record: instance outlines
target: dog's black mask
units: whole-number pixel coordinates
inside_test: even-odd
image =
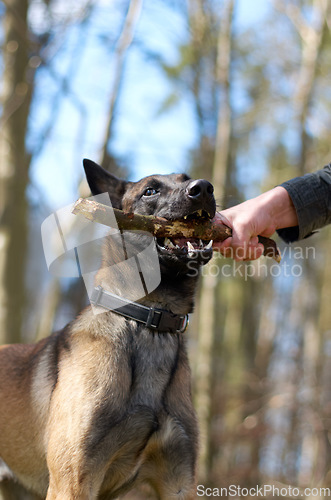
[[[107,192],[114,207],[130,213],[134,212],[143,215],[151,215],[163,217],[169,220],[186,219],[211,219],[215,216],[216,207],[212,184],[203,179],[192,180],[185,174],[155,175],[146,177],[137,182],[127,182],[117,178],[92,161],[83,160],[87,180],[93,196]],[[212,256],[211,242],[190,238],[158,238],[157,245],[161,268],[173,267],[176,272],[184,273],[193,268],[206,264]]]

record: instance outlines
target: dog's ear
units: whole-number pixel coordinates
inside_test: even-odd
[[[127,182],[116,177],[108,172],[96,163],[88,159],[84,159],[83,164],[86,176],[92,195],[96,195],[107,192],[109,193],[111,202],[114,208],[122,209],[122,199],[126,188]]]

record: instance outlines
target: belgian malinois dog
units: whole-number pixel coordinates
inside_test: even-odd
[[[3,467],[23,486],[40,498],[51,500],[74,500],[113,499],[144,483],[150,486],[160,500],[195,498],[195,482],[198,445],[198,426],[191,399],[190,372],[187,355],[185,329],[188,313],[192,313],[198,273],[192,273],[193,268],[197,270],[212,257],[212,242],[191,239],[159,239],[155,241],[159,262],[160,284],[138,302],[127,302],[127,294],[135,286],[129,269],[121,268],[116,279],[109,277],[109,270],[118,257],[120,245],[116,238],[109,237],[103,247],[103,263],[96,277],[93,299],[97,314],[89,306],[72,322],[62,330],[35,344],[3,346],[0,351],[0,455]],[[215,202],[212,185],[206,180],[192,180],[185,174],[153,175],[134,183],[118,179],[90,160],[84,160],[85,172],[92,194],[108,193],[113,206],[128,212],[157,215],[170,220],[203,217],[210,219],[215,216]],[[149,241],[153,241],[150,235],[130,231],[126,235],[127,252],[139,250]]]

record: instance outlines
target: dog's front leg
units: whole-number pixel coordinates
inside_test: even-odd
[[[68,468],[61,466],[59,462],[57,467],[50,466],[50,478],[49,487],[47,493],[46,500],[95,500],[97,497],[99,488],[97,484],[93,484],[90,476],[76,469],[77,465],[75,464],[70,465]]]
[[[146,460],[142,469],[141,476],[154,490],[159,500],[194,500],[196,497],[196,461],[197,455],[196,444],[185,431],[184,423],[168,417],[168,419],[164,424],[163,428],[152,437],[146,450]]]
[[[93,402],[89,400],[89,396],[84,397],[87,403],[86,407],[81,400],[77,389],[74,393],[71,401],[69,400],[70,394],[63,392],[60,383],[54,394],[51,410],[51,414],[48,426],[47,455],[47,465],[49,473],[49,485],[46,500],[96,500],[103,478],[104,472],[96,469],[93,461],[86,456],[84,445],[89,431],[90,417],[87,409],[92,407]]]
[[[96,494],[91,495],[85,488],[77,487],[73,486],[63,488],[63,486],[59,487],[55,485],[51,477],[51,482],[47,493],[46,500],[93,500],[97,498]]]
[[[49,473],[49,485],[46,500],[95,500],[98,496],[104,476],[104,472],[101,466],[97,469],[92,461],[87,461],[83,448],[84,444],[83,438],[78,442],[70,442],[68,438],[66,439],[59,434],[53,433],[50,439],[47,454],[47,462]]]
[[[113,401],[116,406],[116,415],[121,415],[123,405],[131,383],[131,372],[128,367],[128,362],[113,346],[108,337],[100,336],[91,336],[88,332],[76,330],[70,337],[69,347],[63,352],[59,363],[57,380],[52,395],[46,432],[45,433],[47,465],[49,473],[49,487],[46,500],[94,500],[98,497],[104,478],[111,451],[105,450],[104,455],[98,455],[98,447],[108,432],[108,426],[111,427],[113,413]],[[104,421],[100,421],[100,415],[105,415]],[[120,417],[114,416],[116,423]],[[102,322],[98,317],[96,321]],[[90,329],[92,323],[90,318]]]
[[[93,475],[85,473],[81,470],[74,464],[65,470],[58,463],[58,467],[50,467],[50,478],[49,487],[47,493],[46,500],[93,500],[97,499],[100,487],[100,481],[97,474],[93,474]]]

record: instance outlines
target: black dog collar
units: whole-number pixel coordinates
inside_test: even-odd
[[[151,307],[151,308],[145,306],[128,300],[111,293],[99,286],[94,288],[90,300],[93,305],[105,308],[130,319],[136,320],[152,330],[156,330],[162,333],[183,333],[186,329],[188,325],[188,315],[177,315],[165,310]]]

